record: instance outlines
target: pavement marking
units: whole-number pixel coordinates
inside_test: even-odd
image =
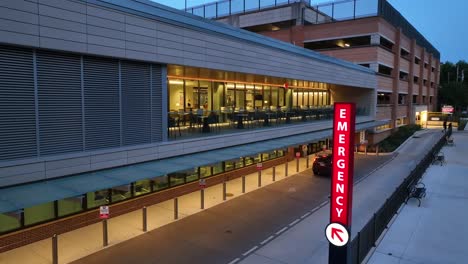
[[[240,262],[240,258],[237,258],[232,261],[227,264],[233,264],[238,262],[239,260]]]
[[[254,246],[254,247],[247,251],[242,254],[244,256],[246,256],[254,251],[258,248],[258,246]]]
[[[272,235],[260,243],[262,245],[266,244],[267,242],[274,238],[274,236]]]
[[[289,226],[293,226],[294,225],[300,221],[300,219],[296,219],[296,220],[290,223]]]
[[[288,227],[285,227],[275,233],[277,235],[278,235],[285,231],[285,229],[286,231]]]
[[[301,215],[301,219],[305,218],[306,217],[312,213],[310,212],[308,212],[302,216]]]

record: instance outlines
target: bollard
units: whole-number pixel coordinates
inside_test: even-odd
[[[176,198],[178,197],[174,198],[174,219],[177,220],[178,218],[178,198]]]
[[[376,154],[378,157],[379,153],[379,145],[377,145],[376,148]]]
[[[143,222],[142,223],[143,227],[143,231],[146,232],[147,232],[147,209],[145,205],[142,209],[142,218]]]
[[[262,174],[260,169],[258,172],[258,187],[261,187],[262,183],[261,180]]]
[[[201,201],[201,209],[204,209],[204,189],[202,189],[200,190],[200,194],[201,196],[200,195]]]
[[[297,158],[296,159],[296,172],[299,172],[299,160],[301,159]]]
[[[102,223],[103,231],[103,247],[106,247],[108,244],[108,230],[107,219],[103,219]]]
[[[52,238],[52,263],[54,264],[58,264],[58,239],[57,234],[54,234]]]
[[[367,145],[365,145],[365,154],[367,157]]]
[[[309,157],[307,154],[306,159],[306,168],[309,168]]]
[[[272,181],[275,182],[276,174],[276,168],[274,165],[272,168]]]
[[[245,176],[242,176],[242,193],[245,193]]]
[[[223,201],[226,201],[226,181],[223,181]]]
[[[288,175],[288,162],[286,162],[285,167],[285,177],[289,176]]]

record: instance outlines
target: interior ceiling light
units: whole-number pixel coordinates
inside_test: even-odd
[[[350,47],[350,44],[349,43],[345,43],[344,46],[346,47]]]

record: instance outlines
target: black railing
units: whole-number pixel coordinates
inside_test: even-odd
[[[358,232],[356,237],[351,241],[352,263],[361,263],[365,258],[371,249],[376,246],[376,242],[386,228],[388,224],[400,207],[405,201],[408,196],[408,190],[416,184],[433,161],[434,157],[434,153],[438,153],[444,144],[445,142],[445,137],[442,137],[425,156],[422,160],[410,174],[385,202],[382,207],[378,210],[362,229]]]

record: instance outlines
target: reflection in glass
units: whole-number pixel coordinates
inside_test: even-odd
[[[89,209],[94,208],[99,206],[108,204],[110,201],[109,193],[108,189],[104,189],[106,190],[101,190],[87,193],[87,208]]]
[[[151,192],[151,180],[148,179],[144,180],[136,181],[134,184],[134,195],[137,196],[145,194]]]
[[[237,160],[236,159],[235,166],[236,169],[244,167],[244,160],[242,157],[240,158]]]
[[[208,177],[212,175],[212,167],[210,166],[203,166],[201,167],[200,168],[200,177]]]
[[[13,211],[15,212],[1,213],[0,214],[0,233],[17,229],[21,227],[21,211]]]
[[[111,200],[113,203],[116,202],[121,201],[126,199],[131,198],[132,194],[131,193],[131,185],[129,184],[127,185],[125,185],[114,187],[111,189]]]
[[[218,163],[217,163],[212,166],[213,170],[213,175],[220,174],[218,173],[223,173],[224,171],[224,167],[222,162]]]
[[[55,218],[55,215],[54,202],[47,202],[49,203],[45,203],[27,208],[24,209],[24,218],[25,226],[29,225],[46,221]]]
[[[169,182],[171,187],[174,186],[180,185],[185,183],[185,178],[186,174],[183,172],[175,172],[177,173],[172,173],[168,175],[169,177]]]
[[[159,176],[152,179],[153,183],[153,190],[155,191],[167,188],[169,185],[168,180],[168,176],[166,175],[162,175],[164,176]]]
[[[185,172],[186,176],[186,183],[198,180],[199,178],[198,169],[196,168],[192,169],[194,170],[189,170]],[[209,166],[208,168],[210,168]]]
[[[83,196],[75,196],[77,197],[73,197],[62,199],[63,200],[58,200],[58,215],[59,217],[83,211]]]

